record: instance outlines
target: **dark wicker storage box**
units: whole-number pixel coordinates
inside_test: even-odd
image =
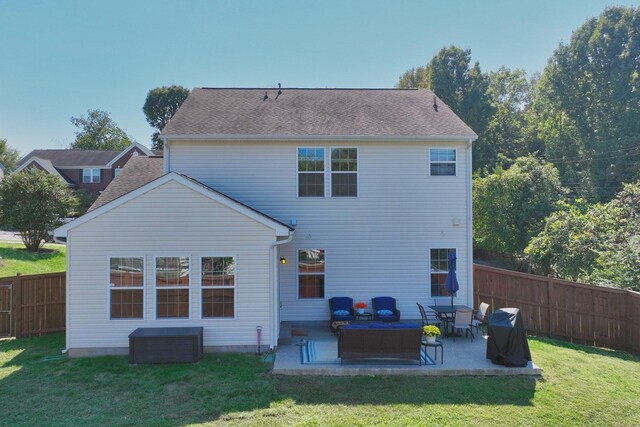
[[[129,335],[129,364],[171,363],[193,363],[197,362],[201,359],[203,352],[203,327],[192,327],[168,328],[138,328]]]

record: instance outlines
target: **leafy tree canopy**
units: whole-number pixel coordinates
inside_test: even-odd
[[[541,79],[543,102],[556,111],[555,116],[565,119],[575,133],[566,142],[568,152],[575,151],[576,137],[578,141],[578,158],[574,159],[578,166],[588,171],[588,179],[592,181],[598,200],[609,200],[622,187],[622,183],[636,181],[640,176],[640,60],[640,10],[629,7],[612,7],[606,9],[599,17],[590,19],[573,33],[569,44],[561,44],[552,55]],[[559,140],[558,148],[564,148],[563,140]]]
[[[623,190],[609,203],[588,205],[580,199],[573,204],[563,204],[562,209],[552,214],[546,219],[544,228],[528,245],[525,252],[531,259],[533,265],[543,273],[553,273],[563,278],[574,280],[581,280],[602,285],[622,287],[640,291],[640,218],[640,182],[625,185]]]
[[[0,163],[5,169],[5,173],[10,172],[15,169],[17,162],[20,158],[20,154],[17,150],[10,147],[6,139],[0,139]]]
[[[153,145],[153,149],[162,149],[163,142],[159,139],[159,134],[187,97],[190,91],[184,87],[176,85],[164,86],[150,90],[148,94],[143,107],[143,111],[149,124],[157,131],[152,135]]]
[[[59,225],[59,219],[67,215],[73,203],[72,196],[67,186],[54,176],[38,169],[33,168],[26,171],[6,176],[0,183],[0,222],[5,225],[18,230],[28,251],[38,251],[48,236],[49,232]]]
[[[531,156],[516,159],[514,164],[507,170],[497,167],[495,172],[485,177],[476,177],[473,182],[474,224],[474,236],[476,247],[507,256],[520,256],[532,236],[537,235],[543,228],[544,220],[555,208],[558,201],[562,199],[566,191],[561,185],[557,169],[552,165]]]
[[[122,150],[135,142],[131,137],[112,120],[109,113],[101,110],[88,110],[86,117],[71,117],[70,122],[80,129],[76,134],[76,139],[69,147],[73,149],[115,150]]]

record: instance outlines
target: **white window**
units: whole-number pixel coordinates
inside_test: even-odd
[[[449,267],[449,259],[448,261],[449,254],[456,254],[456,249],[450,248],[443,249],[441,248],[432,248],[430,251],[430,277],[431,297],[450,296],[451,294],[445,290],[445,283]]]
[[[299,298],[301,299],[324,298],[325,290],[325,251],[322,249],[307,249],[298,251],[298,262]]]
[[[100,183],[101,181],[101,170],[98,168],[86,168],[81,171],[83,171],[82,180],[83,183]]]
[[[429,150],[430,172],[431,176],[456,176],[456,149],[433,148]]]
[[[234,257],[201,257],[201,271],[202,277],[201,281],[202,305],[202,318],[235,318],[235,310],[236,265]]]
[[[325,197],[325,192],[324,184],[325,182],[325,169],[324,148],[298,148],[297,154],[298,160],[298,197]]]
[[[109,275],[110,319],[142,319],[144,314],[144,259],[141,257],[109,257]]]
[[[120,172],[121,174],[122,168],[119,167],[114,169],[114,178],[118,176],[119,176]]]
[[[332,197],[358,197],[358,152],[357,148],[331,148],[331,193]]]
[[[155,262],[156,309],[156,318],[160,319],[165,318],[189,318],[189,292],[190,278],[189,257],[156,257]]]

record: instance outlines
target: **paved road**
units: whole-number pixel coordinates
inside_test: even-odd
[[[0,241],[9,242],[22,242],[22,241],[19,235],[11,231],[8,231],[0,230]]]

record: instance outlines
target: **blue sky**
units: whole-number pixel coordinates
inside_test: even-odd
[[[0,136],[24,154],[35,148],[63,148],[73,141],[75,128],[69,121],[71,116],[84,115],[89,108],[109,111],[116,122],[139,142],[149,146],[152,130],[147,124],[141,109],[148,90],[161,85],[178,84],[188,87],[274,87],[279,81],[285,87],[392,87],[403,72],[410,68],[425,64],[441,47],[452,44],[471,49],[473,58],[479,61],[483,70],[494,70],[501,66],[524,69],[529,73],[542,71],[549,57],[560,41],[568,41],[572,32],[589,17],[598,15],[610,2],[594,0],[390,1],[144,1],[20,1],[0,0]],[[620,0],[617,4],[634,5]]]

